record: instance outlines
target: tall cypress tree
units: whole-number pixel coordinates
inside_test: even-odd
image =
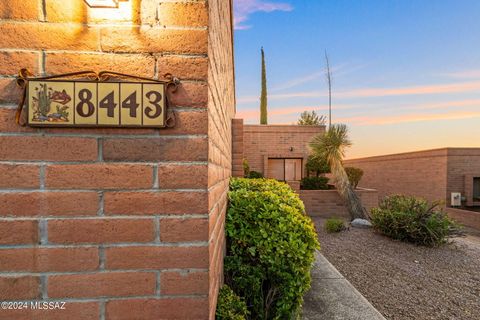
[[[265,59],[263,47],[262,46],[261,51],[262,66],[261,79],[261,88],[260,109],[260,124],[268,124],[267,115],[267,93],[266,76],[266,72]]]

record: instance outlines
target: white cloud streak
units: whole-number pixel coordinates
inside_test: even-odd
[[[253,26],[245,24],[251,14],[258,12],[263,12],[268,13],[276,11],[283,11],[288,12],[293,10],[293,8],[290,4],[286,3],[278,3],[269,1],[255,0],[234,0],[234,26],[236,30],[244,30],[249,29]]]

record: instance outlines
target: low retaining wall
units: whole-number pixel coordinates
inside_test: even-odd
[[[306,212],[309,216],[326,217],[324,218],[335,217],[342,217],[349,218],[350,216],[343,201],[336,190],[300,190],[300,197],[305,206]],[[372,207],[378,207],[378,190],[358,188],[356,191],[360,198],[364,207],[369,213]]]
[[[448,215],[453,219],[463,225],[480,230],[480,213],[472,211],[454,208],[447,207],[446,210]]]

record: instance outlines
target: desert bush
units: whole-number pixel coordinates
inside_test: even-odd
[[[245,301],[235,294],[229,286],[225,285],[219,290],[216,313],[216,320],[245,320],[249,313]]]
[[[325,227],[326,232],[330,233],[334,233],[342,231],[345,229],[344,221],[342,219],[336,218],[330,218],[325,221],[324,229]]]
[[[314,260],[314,252],[319,246],[312,220],[303,213],[303,203],[287,184],[270,179],[244,179],[232,178],[229,196],[229,207],[226,219],[227,251],[225,259],[225,281],[240,297],[244,298],[250,310],[252,319],[290,319],[298,317],[303,300],[303,296],[310,287],[310,270]]]
[[[430,246],[436,246],[447,242],[448,238],[459,232],[459,226],[445,214],[437,203],[430,203],[425,199],[401,195],[394,195],[384,199],[378,208],[373,208],[371,214],[371,220],[374,227],[383,234],[392,238],[421,245]]]
[[[328,183],[329,179],[326,177],[320,176],[318,177],[305,177],[301,179],[301,183],[300,185],[302,190],[325,190],[329,189]]]
[[[353,188],[357,188],[358,185],[364,173],[362,169],[354,167],[344,167],[345,171],[348,177],[348,179],[350,183]]]
[[[325,158],[323,158],[319,156],[315,156],[311,155],[312,156],[309,156],[305,165],[306,172],[308,177],[312,172],[316,178],[317,177],[323,174],[328,173],[330,172],[330,168]]]
[[[262,173],[255,171],[250,171],[248,175],[247,174],[247,178],[254,179],[262,178],[264,177]]]

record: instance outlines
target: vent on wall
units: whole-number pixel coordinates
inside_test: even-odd
[[[460,207],[461,205],[461,193],[457,192],[452,192],[451,195],[451,206],[454,207]]]

